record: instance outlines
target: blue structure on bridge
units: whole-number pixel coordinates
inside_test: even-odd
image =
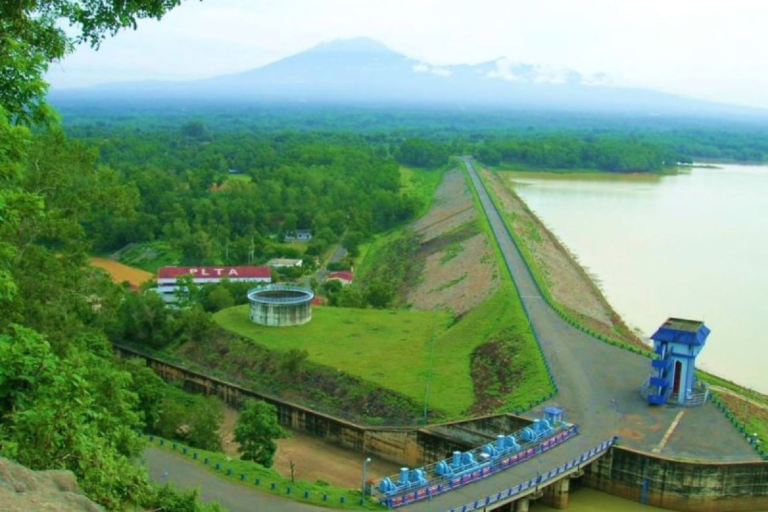
[[[652,373],[642,388],[642,393],[650,405],[661,405],[667,403],[675,405],[688,406],[704,405],[708,397],[708,391],[704,385],[695,379],[695,360],[705,344],[711,330],[701,321],[670,318],[652,335],[655,357],[651,364]]]

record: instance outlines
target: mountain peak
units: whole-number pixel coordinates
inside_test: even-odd
[[[351,54],[355,53],[359,54],[364,53],[366,54],[397,53],[382,43],[373,39],[365,37],[354,37],[356,38],[338,39],[322,43],[309,50],[309,52],[316,53],[344,53]]]

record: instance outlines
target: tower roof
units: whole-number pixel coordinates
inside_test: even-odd
[[[657,341],[681,343],[691,345],[703,345],[711,331],[702,321],[676,318],[669,318],[651,337],[652,340]]]

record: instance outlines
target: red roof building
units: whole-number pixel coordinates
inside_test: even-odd
[[[194,283],[199,284],[218,283],[225,279],[234,282],[256,282],[271,283],[271,271],[269,267],[263,266],[201,266],[199,267],[163,267],[158,270],[158,277],[157,281],[159,286],[168,285],[175,285],[178,278],[187,275],[192,276]]]
[[[334,280],[338,280],[344,285],[352,283],[353,279],[353,275],[351,271],[336,271],[328,274],[326,281]]]

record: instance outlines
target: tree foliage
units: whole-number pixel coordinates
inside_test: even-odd
[[[521,164],[535,168],[552,169],[583,169],[616,172],[636,172],[659,171],[674,166],[679,162],[689,159],[660,144],[629,137],[603,136],[599,137],[561,136],[548,136],[533,138],[500,138],[492,139],[477,145],[475,153],[479,160],[489,165],[496,165],[500,163]]]
[[[127,244],[160,240],[168,243],[182,255],[181,262],[191,264],[241,264],[266,260],[272,257],[295,257],[319,255],[349,233],[354,247],[377,232],[388,229],[410,217],[419,207],[417,200],[402,193],[397,162],[381,156],[362,140],[334,134],[318,135],[283,134],[267,136],[233,133],[215,134],[204,142],[175,131],[150,133],[122,133],[116,136],[87,138],[84,143],[98,149],[101,163],[116,169],[120,176],[126,198],[139,197],[129,212],[94,214],[84,225],[100,251],[116,250]],[[310,229],[314,238],[301,250],[282,243],[284,236],[298,229]],[[230,176],[229,168],[237,168],[242,174]]]
[[[277,412],[274,406],[263,401],[249,400],[244,404],[234,430],[235,440],[240,444],[241,458],[245,460],[252,460],[266,467],[271,467],[277,446],[274,440],[286,438],[289,434],[278,424]]]
[[[14,121],[28,124],[52,121],[54,116],[44,100],[48,87],[44,77],[50,63],[62,58],[73,49],[77,43],[87,43],[96,48],[107,35],[112,35],[124,27],[136,28],[137,20],[145,18],[159,19],[169,10],[179,4],[180,0],[17,0],[0,3],[0,105]],[[62,19],[71,26],[69,32],[59,24]]]
[[[407,139],[399,146],[396,157],[399,162],[404,164],[418,167],[435,168],[447,164],[450,154],[449,148],[444,144],[423,138],[417,137]]]

